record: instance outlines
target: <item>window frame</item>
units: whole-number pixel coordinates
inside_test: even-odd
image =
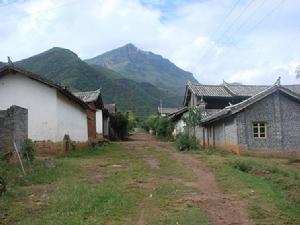
[[[267,139],[267,122],[261,121],[256,121],[252,123],[252,128],[253,138],[256,139]],[[261,128],[264,128],[264,132],[261,132]],[[254,131],[255,128],[257,128],[257,132]],[[263,138],[262,135],[262,134],[264,134]],[[257,134],[257,138],[256,136]]]

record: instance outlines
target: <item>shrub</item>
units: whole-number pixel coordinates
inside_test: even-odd
[[[230,163],[232,167],[241,171],[244,172],[249,173],[252,169],[253,171],[253,162],[249,160],[241,160],[237,159],[230,162]]]
[[[111,138],[116,139],[125,139],[128,135],[128,121],[127,116],[123,114],[120,112],[113,114],[110,117],[110,124],[113,131],[113,134]]]
[[[180,134],[176,136],[175,144],[177,149],[180,151],[190,150],[194,149],[198,149],[199,147],[195,137],[190,137],[189,135],[185,134]]]
[[[172,133],[174,129],[174,125],[171,121],[166,118],[158,116],[153,116],[152,114],[144,123],[143,128],[147,131],[153,130],[157,136],[161,138],[165,138],[169,139],[172,137]]]
[[[30,139],[25,139],[22,144],[21,147],[21,154],[22,158],[23,158],[30,161],[31,162],[33,161],[35,157],[36,151],[33,141]]]
[[[128,131],[134,131],[134,128],[138,127],[137,126],[137,121],[136,117],[134,113],[130,111],[130,112],[127,113],[128,125]]]
[[[174,131],[174,126],[172,122],[166,118],[160,117],[156,120],[156,124],[155,131],[157,136],[162,137],[171,137],[172,135],[173,129]]]

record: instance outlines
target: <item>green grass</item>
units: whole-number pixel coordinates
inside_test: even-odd
[[[197,151],[197,156],[213,169],[217,177],[218,182],[226,193],[237,195],[241,199],[247,202],[250,210],[251,216],[256,224],[300,224],[300,174],[299,169],[293,164],[289,163],[289,159],[279,159],[237,156],[229,154],[225,154],[215,151],[205,152]]]
[[[144,146],[134,150],[122,144],[114,143],[78,151],[69,152],[55,159],[55,168],[47,168],[43,161],[35,160],[32,171],[26,176],[21,176],[19,165],[1,163],[0,173],[7,180],[9,191],[0,198],[0,224],[61,225],[98,224],[113,225],[122,224],[126,225],[137,224],[139,220],[143,219],[145,224],[165,225],[178,223],[186,225],[201,224],[207,224],[206,218],[200,209],[188,204],[185,198],[195,191],[192,187],[184,187],[184,183],[194,179],[190,171],[186,170],[184,166],[162,151]],[[147,162],[147,158],[155,158],[159,163],[159,168],[151,168]]]

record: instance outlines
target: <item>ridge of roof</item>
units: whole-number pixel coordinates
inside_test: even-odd
[[[243,101],[233,105],[228,106],[216,113],[203,119],[202,123],[206,123],[215,121],[225,117],[229,115],[233,115],[239,112],[243,109],[251,105],[272,93],[275,91],[279,90],[291,96],[300,100],[300,95],[288,89],[281,85],[275,84],[271,86],[263,91],[259,92],[259,93]]]
[[[101,88],[98,89],[93,91],[77,92],[73,92],[74,95],[79,98],[83,101],[85,102],[89,102],[96,101],[101,93]]]

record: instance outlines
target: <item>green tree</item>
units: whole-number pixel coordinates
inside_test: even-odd
[[[137,126],[137,120],[135,115],[132,111],[128,111],[130,112],[127,112],[128,126],[128,131],[133,131],[135,127],[136,128]]]
[[[188,116],[187,116],[183,118],[183,120],[187,125],[189,130],[189,127],[192,127],[193,129],[193,135],[195,138],[196,134],[196,127],[201,125],[202,116],[202,112],[200,108],[198,107],[190,107],[188,111]]]
[[[30,139],[25,139],[21,145],[21,154],[23,158],[31,162],[33,161],[35,157],[36,151],[33,141]]]

